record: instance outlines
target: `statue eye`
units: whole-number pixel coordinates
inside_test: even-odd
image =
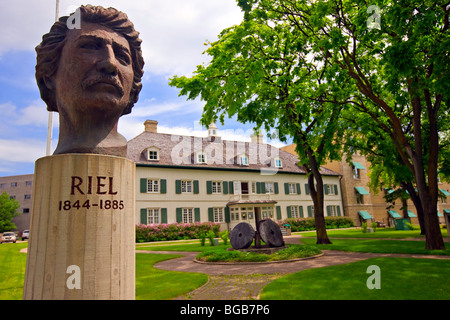
[[[88,41],[81,43],[79,47],[83,49],[92,50],[98,50],[102,48],[102,43],[98,41],[90,40],[92,41]]]

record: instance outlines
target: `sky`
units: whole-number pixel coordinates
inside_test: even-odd
[[[214,42],[221,31],[242,21],[243,15],[235,0],[146,0],[120,1],[116,0],[104,1],[100,0],[87,2],[60,0],[58,16],[69,15],[81,4],[89,4],[115,8],[126,13],[140,35],[145,64],[142,82],[143,87],[131,114],[121,117],[119,121],[118,130],[128,141],[144,131],[143,122],[148,119],[158,121],[158,132],[187,135],[206,136],[206,129],[198,124],[204,103],[200,99],[187,101],[185,96],[179,96],[178,88],[173,88],[168,85],[168,79],[176,75],[190,76],[197,66],[210,60],[204,52],[206,48],[205,43],[209,41]],[[0,6],[0,176],[29,174],[34,172],[34,162],[39,158],[46,156],[46,144],[49,113],[47,112],[45,103],[41,100],[35,78],[36,47],[55,21],[56,0],[21,0],[9,1],[1,0]],[[216,124],[223,139],[231,140],[250,141],[253,125],[239,123],[234,119],[226,119],[224,125]],[[59,118],[57,113],[52,113],[53,122],[52,139],[52,154],[56,147],[58,139]],[[278,147],[285,145],[278,141],[268,141]]]

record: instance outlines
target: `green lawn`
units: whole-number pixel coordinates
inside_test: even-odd
[[[401,239],[416,238],[420,238],[425,240],[425,236],[420,234],[420,230],[396,230],[393,228],[377,228],[375,232],[371,233],[363,233],[360,228],[355,228],[351,229],[345,229],[341,230],[337,229],[331,230],[326,230],[329,238],[337,237],[342,238],[380,238]],[[304,237],[316,237],[316,232],[314,231],[307,232],[295,233],[293,234],[298,234]],[[441,229],[442,236],[448,238],[447,229]]]
[[[160,300],[171,299],[191,291],[207,282],[208,278],[207,274],[196,273],[176,272],[160,270],[153,267],[155,263],[165,260],[180,257],[180,255],[154,254],[136,254],[136,300]]]
[[[450,299],[450,260],[402,258],[375,258],[347,264],[307,270],[285,276],[272,282],[264,288],[260,296],[261,300],[306,300],[310,299],[325,300],[347,299],[364,300],[410,300],[446,300]],[[369,289],[365,283],[372,274],[366,272],[369,265],[377,265],[380,269],[380,289]]]
[[[20,253],[20,249],[26,248],[28,243],[6,243],[0,245],[0,300],[21,300],[23,293],[26,259],[27,255],[24,253]]]

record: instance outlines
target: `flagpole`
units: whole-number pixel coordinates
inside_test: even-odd
[[[47,137],[46,154],[48,157],[51,153],[52,136],[53,130],[53,112],[49,111],[48,116],[48,124]],[[55,18],[55,22],[58,20],[59,16],[59,0],[56,0]]]

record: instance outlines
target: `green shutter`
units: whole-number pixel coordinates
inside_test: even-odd
[[[324,191],[325,195],[328,195],[329,194],[328,185],[326,184],[324,184]]]
[[[206,184],[207,194],[212,194],[212,181],[206,181]]]
[[[337,207],[337,215],[340,216],[341,216],[341,212],[339,204]]]
[[[230,211],[228,206],[226,206],[225,209],[225,222],[228,223],[231,221],[230,218]]]
[[[193,183],[193,190],[194,194],[198,194],[199,192],[199,182],[198,180],[194,180]]]
[[[180,223],[183,221],[182,216],[182,208],[176,208],[176,220],[179,224]]]
[[[175,182],[176,194],[181,194],[181,180],[176,180]]]
[[[167,208],[161,208],[161,223],[167,224]]]
[[[256,184],[257,194],[261,194],[261,183],[260,182],[256,182]]]
[[[274,193],[276,194],[280,193],[279,192],[278,182],[274,182]]]
[[[281,208],[280,206],[276,206],[277,218],[279,220],[283,219],[282,218],[281,213]]]
[[[299,213],[301,218],[304,218],[303,206],[299,206]]]
[[[140,211],[140,220],[141,224],[147,224],[147,208],[141,208]]]
[[[327,216],[331,216],[331,207],[329,206],[326,207],[327,211]]]
[[[223,181],[222,184],[223,195],[224,194],[228,194],[228,183],[227,181]]]
[[[305,192],[308,196],[310,194],[309,185],[307,182],[305,185]]]
[[[338,187],[339,186],[335,185],[334,186],[335,195],[338,195]]]
[[[147,179],[145,178],[141,178],[140,181],[140,192],[143,193],[147,193]]]
[[[214,209],[212,208],[208,208],[208,219],[210,222],[214,222]]]
[[[194,221],[196,222],[200,222],[200,208],[194,208]]]
[[[296,183],[296,188],[297,194],[301,194],[301,190],[300,183]]]
[[[234,194],[234,190],[233,181],[229,181],[228,184],[229,184],[228,193],[230,194]]]
[[[292,217],[291,210],[291,206],[287,206],[287,217],[290,218]]]
[[[161,194],[165,194],[166,192],[166,179],[161,179],[160,182],[160,192]]]
[[[312,208],[311,204],[310,206],[307,206],[308,213],[308,217],[312,217],[313,215]]]
[[[289,183],[284,183],[285,194],[289,194]]]

